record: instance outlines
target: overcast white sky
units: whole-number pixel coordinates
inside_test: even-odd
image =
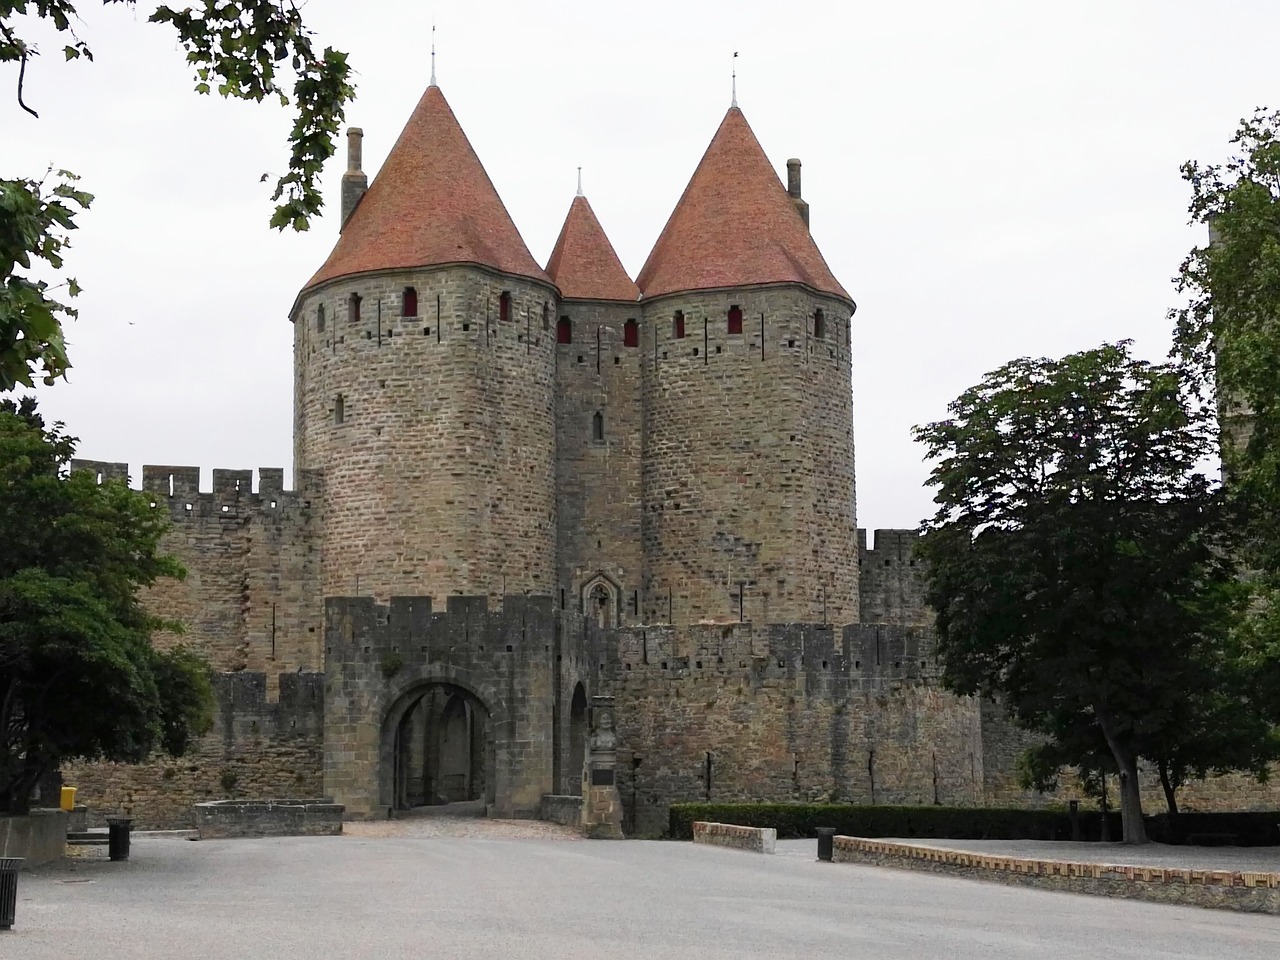
[[[1187,227],[1181,161],[1223,159],[1238,119],[1258,105],[1279,105],[1274,44],[1280,33],[1280,5],[1273,0],[1077,0],[1072,4],[1001,0],[871,3],[656,0],[644,3],[556,2],[413,3],[402,0],[311,0],[304,10],[321,41],[348,51],[360,86],[347,123],[363,127],[365,170],[374,175],[429,79],[430,22],[436,19],[439,82],[536,259],[545,264],[583,168],[586,192],[631,275],[635,276],[729,104],[730,54],[738,49],[739,103],[777,169],[800,156],[814,235],[833,270],[857,300],[853,359],[859,524],[868,527],[913,526],[932,511],[925,468],[908,429],[944,415],[945,403],[988,370],[1017,355],[1057,355],[1127,336],[1151,359],[1166,354],[1173,273],[1198,234]],[[324,173],[328,215],[304,235],[269,231],[269,188],[258,179],[284,167],[288,116],[281,108],[198,97],[169,28],[145,23],[148,3],[135,12],[83,0],[80,33],[95,49],[96,62],[64,64],[54,41],[27,72],[27,100],[42,114],[38,121],[19,111],[9,91],[0,100],[0,168],[7,177],[39,175],[49,163],[76,171],[97,200],[78,233],[68,266],[85,288],[71,340],[71,381],[41,391],[43,408],[81,438],[81,456],[129,462],[136,481],[142,463],[188,464],[212,467],[291,466],[291,330],[286,310],[334,243],[343,147]],[[11,92],[17,69],[6,64],[0,82]]]

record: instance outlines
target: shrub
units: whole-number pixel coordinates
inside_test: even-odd
[[[703,820],[777,829],[779,838],[814,838],[816,826],[835,827],[840,835],[913,838],[1070,840],[1072,836],[1070,814],[1064,809],[1016,809],[968,807],[825,804],[753,804],[674,803],[670,810],[670,836],[679,839],[690,839],[693,821]],[[1084,839],[1098,840],[1101,830],[1098,812],[1082,810],[1079,819]],[[1112,812],[1111,836],[1120,838],[1119,813]]]
[[[826,804],[712,803],[697,802],[672,804],[669,817],[669,835],[676,839],[691,839],[694,821],[708,821],[777,829],[779,838],[813,838],[816,826],[835,827],[840,835],[903,838],[1072,840],[1071,815],[1063,808],[1027,809],[968,807]],[[1228,813],[1180,813],[1175,819],[1166,814],[1145,817],[1150,839],[1165,843],[1228,843],[1241,846],[1280,845],[1280,812],[1232,812]],[[1101,840],[1101,818],[1098,810],[1082,807],[1079,816],[1082,840],[1094,842]],[[1118,842],[1122,836],[1120,812],[1108,812],[1110,838]]]

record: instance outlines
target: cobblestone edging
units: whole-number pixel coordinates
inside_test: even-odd
[[[240,837],[292,836],[336,836],[342,833],[343,805],[319,801],[295,800],[259,800],[255,801],[219,801],[194,804],[194,815],[199,839],[218,839]]]
[[[835,837],[834,861],[902,868],[1054,890],[1250,912],[1280,914],[1280,874],[1140,866],[999,856],[851,837]]]
[[[775,828],[760,828],[700,821],[695,821],[692,826],[693,842],[727,847],[761,853],[775,854],[777,833]]]

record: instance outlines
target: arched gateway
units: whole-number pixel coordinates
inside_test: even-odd
[[[586,715],[586,692],[574,703],[575,686],[585,673],[584,665],[602,662],[595,625],[555,610],[551,597],[505,596],[500,610],[488,610],[487,597],[450,596],[444,612],[433,611],[430,597],[393,597],[385,606],[367,597],[329,598],[326,602],[326,670],[324,721],[324,790],[352,819],[381,818],[403,810],[457,802],[480,804],[488,815],[506,818],[537,817],[545,796],[556,793],[565,763],[576,764],[571,781],[580,779]]]
[[[494,735],[491,712],[476,693],[457,683],[443,680],[426,680],[403,692],[388,708],[382,727],[380,790],[381,805],[391,811],[472,801],[484,802],[486,808],[495,802]]]

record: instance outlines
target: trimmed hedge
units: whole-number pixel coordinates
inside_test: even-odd
[[[1070,813],[1060,808],[1034,810],[975,807],[860,805],[844,804],[677,803],[670,807],[669,834],[673,839],[691,839],[693,822],[700,820],[777,829],[779,839],[814,838],[816,826],[834,827],[840,835],[903,838],[1072,840]],[[1280,812],[1242,813],[1181,813],[1173,820],[1166,813],[1145,818],[1149,835],[1153,841],[1179,844],[1188,842],[1250,846],[1280,845]],[[1079,817],[1082,839],[1095,842],[1101,839],[1101,814],[1095,809],[1082,808]],[[1110,837],[1117,841],[1123,836],[1119,811],[1108,812]]]
[[[1177,844],[1193,843],[1203,845],[1271,846],[1280,845],[1280,811],[1211,813],[1184,812],[1171,819],[1167,813],[1145,818],[1150,838],[1158,842]]]
[[[1071,840],[1071,820],[1066,810],[1037,810],[970,807],[815,804],[684,803],[671,805],[669,827],[672,838],[691,839],[692,822],[702,820],[776,829],[780,838],[813,838],[816,826],[835,827],[840,835],[911,838]],[[1081,810],[1080,823],[1086,839],[1098,839],[1101,829],[1099,813]],[[1120,837],[1120,816],[1111,812],[1113,837]]]

